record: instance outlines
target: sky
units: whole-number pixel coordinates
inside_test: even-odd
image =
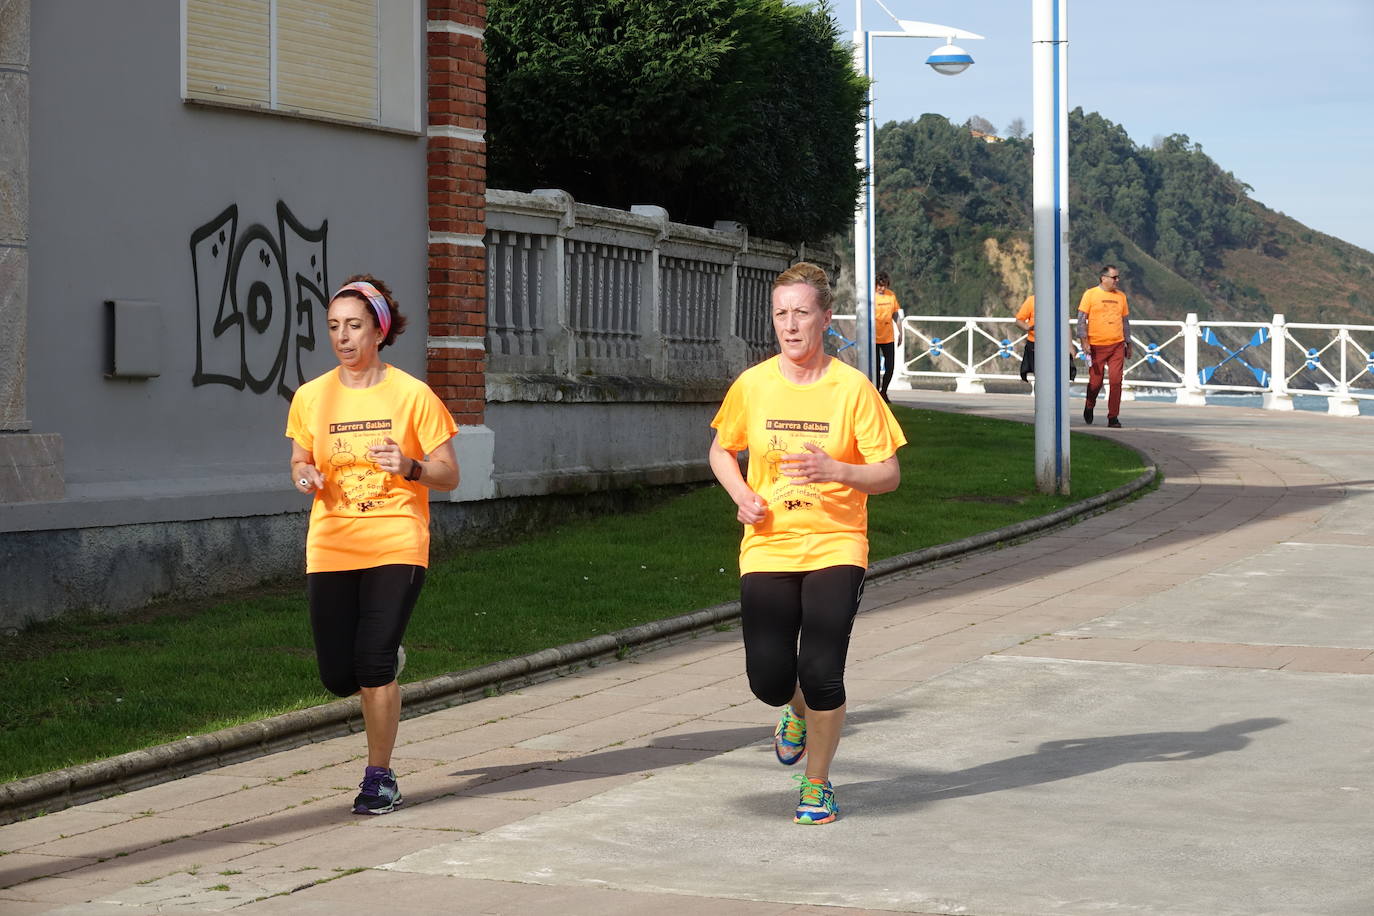
[[[1374,251],[1374,0],[1156,0],[1142,3],[1117,0],[1068,0],[1068,107],[1094,111],[1124,127],[1135,143],[1148,146],[1158,135],[1185,134],[1224,169],[1252,187],[1251,197],[1320,231]],[[957,43],[973,56],[976,64],[956,77],[938,75],[922,62],[941,40],[915,38],[875,39],[875,120],[879,124],[937,112],[960,124],[975,114],[988,120],[1002,133],[1019,116],[1032,131],[1031,14],[1035,0],[882,0],[898,17],[957,27],[986,37]],[[863,27],[873,31],[897,28],[874,0],[863,0]],[[855,25],[855,0],[831,0],[831,11],[848,35]]]

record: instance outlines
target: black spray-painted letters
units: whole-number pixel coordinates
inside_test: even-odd
[[[238,233],[238,208],[234,204],[193,232],[190,241],[194,273],[197,316],[196,368],[192,385],[222,384],[262,394],[274,387],[287,400],[307,378],[301,352],[315,350],[317,315],[321,320],[327,305],[326,220],[316,229],[307,229],[281,201],[277,202],[277,233],[257,223]]]

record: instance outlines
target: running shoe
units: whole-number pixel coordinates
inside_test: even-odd
[[[393,770],[384,767],[366,766],[364,780],[359,784],[360,792],[355,798],[353,812],[359,814],[378,815],[392,812],[402,801],[402,796]]]
[[[1088,404],[1083,411],[1084,422],[1090,425],[1094,422],[1094,406]]]
[[[1122,428],[1122,425],[1118,418],[1112,417],[1108,417],[1108,428]]]
[[[804,757],[806,752],[806,719],[796,717],[792,711],[792,707],[789,705],[784,707],[782,715],[775,730],[774,741],[775,755],[780,763],[787,766],[794,765]]]
[[[403,646],[398,646],[394,679],[398,680],[406,665],[407,658],[405,650]]]
[[[817,825],[831,823],[837,818],[839,811],[832,784],[829,780],[811,778],[798,774],[792,777],[800,783],[800,797],[794,818],[794,823],[805,825]]]

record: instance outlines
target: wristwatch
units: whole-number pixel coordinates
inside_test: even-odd
[[[411,467],[405,475],[404,479],[408,481],[418,481],[422,475],[423,471],[423,465],[418,461],[414,459],[410,459],[411,463]]]

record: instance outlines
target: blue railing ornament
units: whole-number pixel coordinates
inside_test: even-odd
[[[1233,360],[1251,373],[1261,387],[1267,387],[1270,379],[1269,371],[1252,365],[1241,355],[1253,347],[1257,348],[1270,340],[1269,328],[1259,328],[1247,343],[1234,350],[1224,344],[1211,328],[1203,328],[1200,337],[1201,342],[1221,350],[1226,355],[1218,364],[1199,368],[1199,380],[1202,385],[1207,385],[1220,368]]]
[[[942,338],[936,337],[931,339],[931,349],[930,351],[932,356],[939,356],[943,355],[941,344],[942,342]]]
[[[1309,348],[1307,351],[1307,359],[1305,366],[1308,370],[1320,368],[1321,363],[1319,356],[1319,350],[1316,348]]]
[[[855,346],[857,342],[849,339],[835,329],[833,325],[826,328],[826,338],[833,337],[837,340],[832,342],[836,348],[836,352],[840,353],[849,348]]]
[[[1159,345],[1156,343],[1150,343],[1146,349],[1146,359],[1147,363],[1152,365],[1158,361]]]
[[[997,355],[1001,358],[1005,359],[1013,357],[1013,353],[1011,349],[1011,341],[1004,338],[1000,343],[1000,347]]]

